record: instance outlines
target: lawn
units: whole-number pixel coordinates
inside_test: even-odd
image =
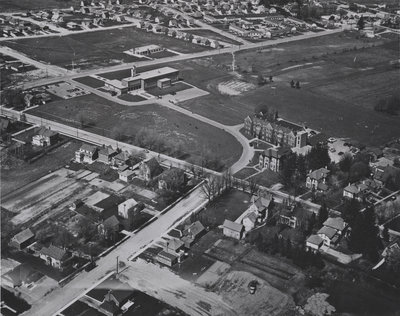
[[[104,82],[100,80],[89,76],[84,76],[86,77],[82,77],[73,79],[74,80],[81,83],[93,88],[99,88],[104,86]]]
[[[240,144],[229,134],[219,129],[175,111],[155,104],[136,107],[127,107],[102,98],[95,95],[89,95],[66,100],[55,101],[28,111],[30,113],[61,122],[73,126],[81,127],[80,121],[83,117],[87,123],[85,129],[102,135],[115,137],[119,136],[123,141],[134,143],[136,134],[144,128],[155,133],[164,139],[173,141],[176,146],[181,145],[182,151],[187,154],[181,158],[198,160],[206,154],[213,153],[228,166],[234,163],[240,156],[242,150]],[[159,148],[160,152],[167,150]]]
[[[81,145],[81,143],[77,141],[71,140],[71,141],[49,152],[44,156],[30,164],[26,162],[22,162],[8,166],[5,165],[4,161],[2,162],[1,175],[1,190],[3,198],[9,193],[14,191],[19,188],[44,176],[51,170],[53,171],[68,164],[71,158],[75,156],[75,152]]]
[[[202,211],[201,216],[209,219],[217,225],[222,225],[225,219],[234,221],[249,207],[250,203],[250,195],[241,191],[236,190],[232,190],[225,193],[221,196],[212,202],[206,209]]]
[[[118,97],[118,98],[125,101],[134,102],[138,102],[146,100],[146,99],[138,95],[127,94],[123,94],[119,96]]]
[[[36,1],[28,0],[17,0],[19,1],[11,0],[0,0],[0,12],[6,12],[8,11],[13,12],[18,11],[35,10],[46,9],[57,8],[59,9],[64,8],[68,8],[72,6],[77,6],[81,2],[78,0],[34,0]]]
[[[158,87],[150,88],[145,91],[155,96],[161,96],[169,94],[172,94],[181,91],[192,88],[193,87],[183,82],[177,82],[171,86],[163,89]]]
[[[137,47],[155,43],[172,50],[184,53],[200,52],[208,49],[208,48],[190,43],[163,35],[149,33],[143,30],[132,27],[124,27],[124,28],[82,33],[59,37],[47,37],[32,39],[23,39],[16,41],[8,40],[3,44],[24,53],[32,58],[60,66],[66,68],[71,68],[72,61],[75,68],[86,69],[109,66],[141,60],[139,58],[123,53],[126,50]]]
[[[398,41],[390,40],[369,40],[358,38],[352,33],[342,33],[293,43],[289,43],[262,50],[245,51],[238,54],[237,63],[244,77],[251,82],[260,73],[266,76],[273,75],[274,82],[257,88],[234,97],[220,94],[216,88],[219,83],[230,78],[227,69],[233,58],[227,55],[216,56],[207,59],[186,61],[187,70],[190,62],[197,73],[201,73],[200,68],[216,69],[213,74],[205,70],[205,81],[198,83],[212,94],[186,102],[182,102],[182,106],[194,112],[229,125],[241,124],[246,116],[253,113],[256,105],[267,104],[277,109],[280,116],[306,126],[312,127],[334,137],[347,137],[370,146],[383,144],[400,134],[398,118],[374,111],[373,107],[378,100],[396,92],[399,84],[398,71],[389,63],[397,58]],[[289,83],[292,79],[301,81],[301,89],[291,89]],[[187,76],[183,70],[183,77],[188,82],[193,83]],[[376,47],[361,48],[368,45]],[[355,51],[354,46],[359,47]]]
[[[251,178],[250,179],[254,180],[256,183],[262,186],[269,187],[275,184],[280,182],[280,175],[277,173],[267,169]]]
[[[244,168],[234,174],[235,177],[240,179],[244,179],[250,176],[255,174],[258,171],[252,168]]]

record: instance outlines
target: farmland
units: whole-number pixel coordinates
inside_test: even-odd
[[[52,102],[29,111],[30,113],[81,128],[82,119],[85,123],[85,129],[101,135],[115,137],[119,136],[120,140],[133,143],[137,133],[145,128],[167,140],[172,140],[176,146],[181,146],[182,152],[187,154],[180,158],[191,159],[199,159],[206,153],[215,153],[221,161],[228,165],[234,163],[241,154],[241,146],[231,135],[219,129],[161,106],[152,104],[138,107],[126,107],[94,95],[89,95],[67,100],[61,100]]]
[[[400,134],[400,128],[397,117],[375,112],[373,108],[378,101],[396,93],[399,83],[398,70],[390,63],[397,58],[398,39],[370,40],[359,38],[353,33],[343,33],[307,40],[307,45],[299,45],[301,42],[283,44],[269,49],[240,52],[237,56],[237,64],[243,81],[254,83],[259,74],[267,77],[273,75],[273,82],[235,96],[222,95],[218,90],[218,84],[230,77],[227,70],[232,61],[232,57],[227,55],[186,62],[185,67],[189,68],[189,63],[196,66],[196,73],[200,73],[199,68],[214,69],[214,73],[205,72],[206,80],[199,84],[211,94],[202,98],[183,103],[182,106],[192,111],[229,125],[242,123],[245,116],[253,113],[255,106],[263,103],[277,109],[282,117],[315,128],[335,137],[347,137],[368,145],[376,145],[384,143]],[[301,89],[292,89],[289,83],[292,79],[300,81]],[[192,83],[189,78],[183,69],[182,74],[187,81]]]
[[[0,12],[14,11],[23,10],[32,10],[58,8],[67,8],[79,4],[79,0],[34,0],[36,1],[28,0],[20,0],[16,1],[14,0],[2,0],[0,3]]]
[[[66,68],[71,69],[74,63],[74,68],[87,69],[114,65],[141,60],[140,58],[128,55],[122,52],[129,49],[142,46],[153,43],[157,43],[164,47],[178,52],[185,53],[198,52],[207,50],[207,48],[163,35],[154,34],[132,27],[124,27],[126,28],[115,29],[69,35],[69,36],[26,39],[4,42],[4,44],[29,56],[35,59]]]

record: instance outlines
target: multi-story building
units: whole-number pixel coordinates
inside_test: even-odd
[[[306,131],[303,127],[279,118],[275,119],[271,119],[262,114],[256,114],[251,117],[247,116],[244,122],[245,132],[250,136],[255,137],[273,144],[277,145],[301,148],[307,145],[307,139],[308,135]]]
[[[285,157],[290,151],[290,149],[286,147],[282,147],[278,148],[270,148],[266,150],[259,155],[259,167],[262,169],[267,169],[271,170],[275,172],[279,172],[282,166],[282,162]]]

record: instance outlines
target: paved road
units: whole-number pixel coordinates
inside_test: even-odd
[[[42,304],[34,306],[28,311],[24,315],[36,316],[53,315],[66,305],[77,298],[90,287],[94,285],[108,273],[114,269],[116,265],[116,259],[118,256],[120,261],[127,262],[132,255],[138,255],[146,248],[172,228],[177,226],[183,219],[201,208],[207,203],[207,199],[204,194],[201,185],[171,209],[149,225],[135,234],[107,255],[98,261],[98,266],[93,270],[89,272],[81,272],[79,276],[68,283],[62,288],[56,289],[47,296],[43,298]]]
[[[70,71],[68,75],[64,76],[64,80],[93,75],[101,73],[116,71],[127,69],[133,66],[140,67],[157,65],[167,63],[193,59],[197,58],[208,57],[226,53],[238,52],[243,50],[273,46],[280,44],[303,40],[342,32],[341,28],[334,30],[328,30],[315,33],[309,33],[292,37],[282,38],[284,39],[271,40],[257,43],[245,44],[239,47],[238,46],[234,46],[226,48],[210,50],[201,52],[168,57],[151,60],[146,60],[107,67],[105,67],[98,69],[85,70],[78,73]],[[59,82],[60,78],[47,78],[45,79],[37,80],[29,84],[25,84],[24,87],[27,88]],[[45,69],[48,65],[43,63],[41,68]]]

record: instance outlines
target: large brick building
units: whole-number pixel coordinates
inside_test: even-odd
[[[273,144],[276,145],[301,148],[307,145],[307,137],[308,135],[304,128],[300,126],[279,118],[275,119],[269,119],[266,115],[258,114],[245,117],[244,124],[246,134],[252,137],[255,137]]]

